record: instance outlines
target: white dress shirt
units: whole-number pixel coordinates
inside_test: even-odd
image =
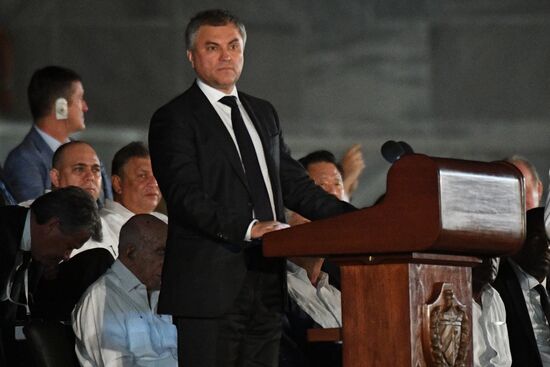
[[[289,295],[303,311],[307,313],[315,322],[324,328],[335,328],[342,327],[341,304],[341,295],[339,290],[328,283],[328,274],[321,272],[316,287],[312,284],[307,275],[306,270],[290,261],[287,261],[287,283]]]
[[[474,366],[479,367],[507,367],[511,366],[512,360],[508,336],[505,307],[499,293],[488,284],[482,290],[481,295],[482,309],[475,301],[472,303],[473,345]]]
[[[236,97],[238,106],[242,116],[245,125],[252,140],[258,161],[267,190],[274,218],[276,217],[272,186],[269,175],[266,159],[261,140],[255,127],[247,112],[238,98],[238,93],[235,86],[233,90],[229,95]],[[219,116],[231,137],[234,143],[240,158],[240,152],[233,128],[231,116],[231,108],[218,101],[228,95],[209,86],[197,78],[197,84],[201,90],[205,95]],[[245,239],[250,241],[250,231],[252,226],[257,220],[253,220],[249,226]]]
[[[73,311],[73,327],[76,337],[76,344],[75,348],[79,361],[83,367],[119,367],[134,366],[177,367],[177,333],[170,316],[157,314],[158,291],[151,293],[150,302],[146,288],[118,259],[107,272],[88,288]]]
[[[70,139],[65,140],[64,142],[60,142],[42,130],[36,125],[33,125],[34,128],[50,148],[54,153],[61,145],[70,141]]]
[[[135,214],[119,203],[106,198],[104,206],[99,213],[101,219],[102,229],[102,234],[103,238],[101,242],[98,242],[91,239],[84,244],[80,249],[73,250],[71,257],[83,251],[94,248],[105,248],[112,254],[115,259],[118,257],[118,244],[120,231],[123,225]],[[166,223],[168,223],[168,217],[162,213],[152,212],[150,214],[155,216]]]
[[[527,273],[518,265],[514,262],[510,261],[513,269],[518,279],[524,297],[528,312],[532,325],[536,341],[543,365],[546,367],[550,367],[550,328],[547,321],[540,302],[540,295],[536,289],[534,289],[539,283],[537,279]],[[546,289],[546,279],[541,283]]]

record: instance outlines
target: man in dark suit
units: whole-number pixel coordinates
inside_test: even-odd
[[[260,239],[265,233],[285,227],[284,206],[313,220],[352,211],[354,207],[325,192],[311,181],[301,165],[292,159],[283,138],[276,111],[270,103],[237,91],[235,86],[242,70],[246,37],[244,25],[233,15],[221,10],[210,10],[196,14],[188,24],[186,31],[187,56],[197,76],[197,81],[185,92],[158,110],[152,117],[149,134],[149,143],[154,174],[166,199],[170,223],[158,312],[173,314],[178,331],[179,364],[186,367],[231,366],[277,366],[284,286],[284,263],[282,259],[263,258]]]
[[[0,167],[0,206],[11,205],[16,205],[17,203],[10,190],[5,180],[3,170],[1,166]]]
[[[542,284],[550,269],[550,244],[545,232],[544,221],[544,208],[540,207],[532,209],[527,212],[527,233],[525,242],[521,250],[510,258],[503,258],[501,262],[499,272],[493,286],[499,293],[504,303],[506,311],[506,317],[512,360],[512,366],[520,366],[541,367],[550,363],[550,345],[548,341],[550,337],[550,329],[548,318],[550,314],[548,296]]]
[[[52,166],[52,157],[57,148],[68,141],[71,135],[85,129],[85,114],[88,110],[88,106],[84,97],[84,91],[80,76],[75,72],[69,69],[57,66],[48,66],[34,72],[27,90],[30,109],[33,117],[34,123],[22,142],[9,153],[4,165],[5,178],[16,200],[21,202],[33,199],[43,194],[51,185],[49,172]],[[102,166],[102,173],[104,185],[101,197],[112,198],[111,183]]]
[[[54,273],[60,261],[67,258],[73,249],[78,248],[91,237],[100,236],[101,227],[96,204],[91,196],[82,189],[73,186],[53,191],[36,199],[29,209],[17,206],[0,207],[0,236],[2,243],[0,250],[0,348],[5,350],[10,364],[0,364],[14,366],[18,357],[6,352],[13,351],[14,335],[14,322],[29,316],[33,310],[32,295],[42,275]]]

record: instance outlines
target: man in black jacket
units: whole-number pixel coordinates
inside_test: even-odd
[[[223,10],[210,10],[199,13],[191,19],[186,30],[187,56],[198,78],[187,91],[159,109],[150,120],[149,143],[154,174],[166,200],[170,219],[168,240],[158,312],[173,314],[178,330],[179,364],[186,367],[233,366],[276,366],[281,328],[281,314],[284,289],[284,262],[280,259],[263,258],[259,241],[265,233],[285,227],[284,208],[288,208],[313,220],[352,211],[354,207],[337,199],[316,186],[308,177],[302,166],[292,158],[284,141],[276,111],[269,102],[238,91],[235,86],[242,70],[246,37],[245,27],[235,16]]]
[[[0,347],[0,354],[5,354],[10,366],[16,366],[16,359],[11,353],[15,335],[14,326],[16,319],[20,320],[29,316],[33,307],[32,296],[38,283],[43,275],[55,273],[60,260],[67,259],[72,250],[79,247],[91,237],[100,236],[101,227],[96,204],[91,196],[82,189],[73,186],[53,191],[36,199],[29,209],[16,206],[0,207],[0,237],[3,243],[0,247],[0,330],[1,334]]]
[[[550,363],[550,327],[547,319],[550,315],[550,310],[548,304],[548,296],[542,284],[550,270],[550,248],[544,225],[544,208],[540,207],[532,209],[527,212],[527,234],[525,242],[520,252],[510,258],[502,259],[498,275],[493,286],[499,293],[504,303],[506,310],[506,320],[512,357],[512,366],[520,366],[541,367]]]

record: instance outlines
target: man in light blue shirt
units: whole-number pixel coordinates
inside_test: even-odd
[[[131,218],[121,229],[119,244],[119,257],[112,267],[87,290],[73,311],[73,327],[76,337],[76,353],[82,366],[150,366],[161,367],[166,366],[177,367],[177,332],[170,316],[160,315],[156,312],[167,233],[167,225],[159,219],[149,214],[140,214]]]

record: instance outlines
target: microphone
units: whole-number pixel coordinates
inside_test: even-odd
[[[384,143],[381,148],[381,154],[389,163],[393,163],[399,159],[403,156],[407,154],[413,154],[414,152],[411,146],[407,143],[402,141],[398,142],[392,141],[394,140],[389,140]]]

